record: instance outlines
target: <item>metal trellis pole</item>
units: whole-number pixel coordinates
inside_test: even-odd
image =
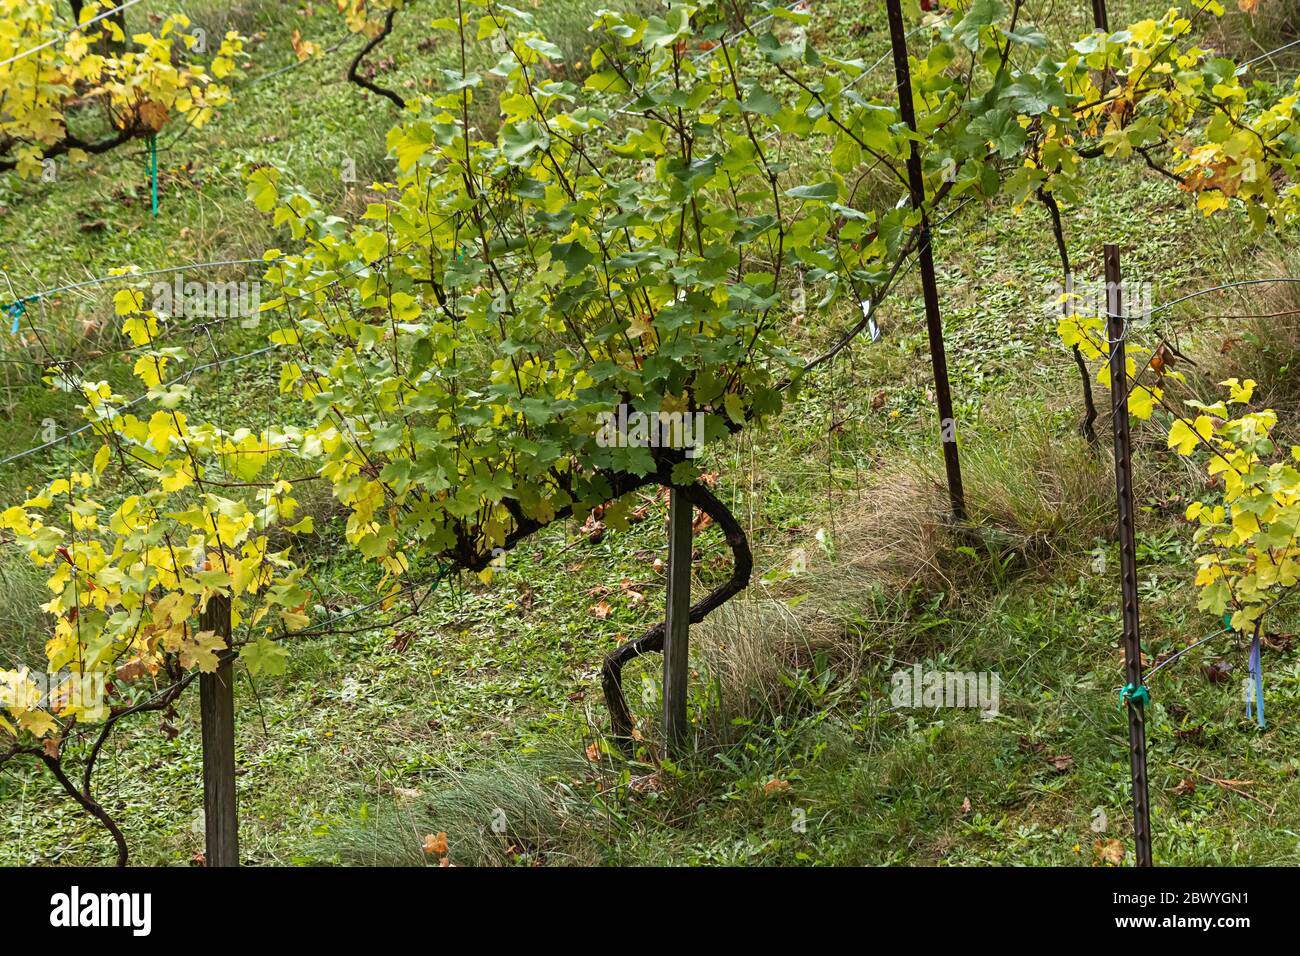
[[[1127,685],[1121,695],[1121,701],[1127,704],[1130,760],[1134,812],[1135,857],[1138,866],[1149,867],[1152,863],[1148,792],[1144,707],[1145,691],[1142,675],[1132,481],[1132,469],[1128,406],[1129,380],[1127,373],[1125,342],[1126,326],[1121,284],[1122,276],[1119,247],[1109,243],[1105,248],[1105,258],[1115,471],[1118,503],[1120,556],[1121,561],[1123,642]]]
[[[1108,17],[1105,0],[1092,0],[1094,23],[1096,29],[1110,33]]]
[[[907,163],[912,208],[921,215],[918,260],[924,297],[929,345],[935,383],[936,400],[940,421],[941,439],[953,519],[961,521],[966,517],[965,497],[960,468],[956,431],[946,359],[929,220],[925,205],[925,186],[918,144],[913,140]],[[888,16],[902,120],[915,133],[917,129],[911,82],[906,35],[900,0],[888,0]]]

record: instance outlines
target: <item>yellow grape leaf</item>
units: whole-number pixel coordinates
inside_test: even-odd
[[[96,476],[101,475],[109,463],[111,458],[111,446],[105,443],[98,451],[94,459],[92,468],[93,472]]]
[[[120,316],[142,311],[143,306],[143,295],[139,291],[128,289],[123,289],[114,294],[115,313]],[[135,344],[145,344],[140,341]]]
[[[214,673],[219,663],[216,652],[226,648],[226,642],[214,631],[201,631],[181,642],[180,657],[182,667],[187,669],[194,666],[204,673]]]
[[[52,716],[44,710],[33,709],[19,712],[17,716],[20,727],[30,732],[38,738],[56,729],[58,725]]]
[[[1228,197],[1219,191],[1207,191],[1199,194],[1197,201],[1197,207],[1208,217],[1219,211],[1228,207],[1229,203]]]
[[[1142,385],[1136,385],[1129,391],[1128,402],[1129,413],[1141,420],[1148,420],[1152,414],[1154,402],[1157,396],[1151,389]]]
[[[1185,419],[1176,419],[1170,429],[1168,439],[1168,447],[1175,450],[1181,456],[1187,457],[1202,439],[1208,440],[1213,433],[1213,425],[1208,416],[1201,415],[1190,426]],[[1193,517],[1190,507],[1188,515],[1189,520]]]
[[[1230,390],[1229,403],[1249,404],[1253,395],[1253,391],[1257,384],[1254,379],[1246,379],[1243,383],[1234,377],[1217,384],[1226,387]]]

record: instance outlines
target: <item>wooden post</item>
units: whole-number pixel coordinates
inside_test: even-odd
[[[684,750],[689,737],[687,701],[689,649],[689,620],[693,539],[692,523],[693,507],[679,488],[672,488],[670,492],[665,637],[664,643],[663,704],[665,752],[668,757],[679,757]]]
[[[1108,244],[1105,248],[1105,276],[1106,280],[1115,468],[1119,519],[1119,536],[1122,583],[1122,615],[1126,681],[1131,779],[1134,810],[1135,858],[1138,866],[1152,866],[1146,751],[1139,615],[1128,403],[1129,382],[1126,369],[1126,323],[1121,285],[1122,273],[1118,245]]]
[[[926,314],[926,320],[946,474],[953,519],[961,522],[966,516],[965,500],[959,461],[955,421],[950,390],[928,214],[925,207],[925,186],[919,146],[913,140],[907,163],[912,208],[921,214],[918,257]],[[888,16],[902,119],[913,132],[917,131],[904,24],[900,0],[888,0]]]
[[[233,661],[226,658],[213,674],[200,674],[200,702],[206,843],[205,864],[210,867],[233,867],[239,864],[237,807],[236,803],[233,680]],[[212,596],[200,618],[200,630],[214,631],[224,639],[228,650],[231,642],[231,610],[229,596]]]

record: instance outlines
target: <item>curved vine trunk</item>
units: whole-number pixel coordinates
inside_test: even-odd
[[[748,586],[753,566],[753,557],[746,534],[730,509],[703,484],[677,487],[687,501],[708,515],[722,531],[733,555],[734,566],[731,577],[689,609],[689,624],[698,624],[709,614]],[[617,744],[626,752],[632,747],[634,721],[622,689],[622,670],[627,663],[648,652],[662,652],[665,638],[665,621],[660,621],[634,640],[621,645],[606,656],[602,665],[601,682],[611,720],[611,733]]]
[[[1095,446],[1098,440],[1095,430],[1095,423],[1098,415],[1094,399],[1089,371],[1085,360],[1078,346],[1074,345],[1072,349],[1073,357],[1080,376],[1084,408],[1084,417],[1079,426],[1080,433],[1085,437],[1089,444]],[[1064,271],[1067,292],[1073,275],[1059,205],[1053,194],[1040,188],[1037,194],[1051,216],[1054,236]]]
[[[67,794],[88,813],[101,823],[113,839],[116,850],[116,867],[125,868],[128,861],[128,847],[123,833],[115,821],[102,806],[91,797],[88,789],[84,792],[78,790],[64,771],[58,758],[42,753],[38,756],[46,765]]]
[[[389,9],[380,31],[365,44],[350,64],[347,75],[349,81],[371,92],[389,99],[400,109],[405,109],[406,103],[405,99],[394,91],[376,84],[359,73],[359,68],[364,58],[383,42],[392,31],[397,7]]]

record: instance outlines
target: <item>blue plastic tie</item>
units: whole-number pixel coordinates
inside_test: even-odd
[[[1252,643],[1249,659],[1249,673],[1253,680],[1254,698],[1254,715],[1258,725],[1261,729],[1266,727],[1265,720],[1263,684],[1262,673],[1260,639],[1257,634]],[[1246,715],[1248,719],[1252,716],[1252,703],[1248,696],[1246,703]]]
[[[151,199],[152,215],[156,217],[159,211],[158,192],[157,151],[156,136],[152,135],[148,138],[149,158],[149,168],[151,180]]]
[[[37,301],[38,296],[31,296],[27,298],[17,300],[8,304],[4,308],[5,314],[12,319],[10,332],[15,335],[19,333],[22,316],[26,313],[27,303]]]

